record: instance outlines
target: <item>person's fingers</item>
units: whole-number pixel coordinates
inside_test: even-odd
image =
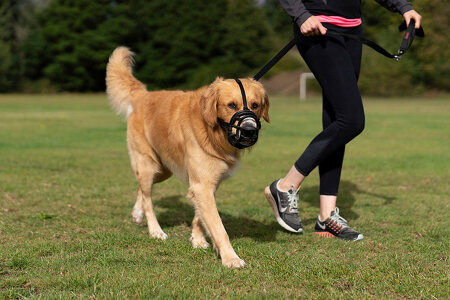
[[[306,36],[308,35],[309,31],[309,26],[308,28],[307,24],[303,24],[300,29],[301,29],[301,33]]]
[[[318,27],[320,26],[316,27],[316,32],[315,30],[316,34],[316,35],[321,36],[319,35],[323,35],[322,34],[320,27]]]
[[[301,33],[306,36],[308,35],[309,29],[309,19],[303,23],[300,28]]]
[[[312,20],[311,19],[310,26],[310,34],[313,36],[317,35],[316,34],[316,23]]]
[[[319,26],[320,34],[325,35],[327,31],[327,30],[321,23]]]
[[[415,28],[418,29],[420,28],[421,24],[421,18],[422,18],[418,13],[415,17]]]
[[[315,20],[316,22],[314,23],[315,33],[317,35],[322,35],[326,34],[327,30],[322,24],[320,21],[316,20]]]
[[[310,36],[314,35],[314,29],[311,23],[309,22],[306,24],[305,25],[302,33],[306,36]]]
[[[302,35],[305,35],[306,34],[303,24],[300,28],[300,31]]]
[[[318,19],[313,16],[312,16],[303,23],[300,28],[301,33],[306,36],[317,36],[326,34],[327,30],[322,24],[322,23],[317,20]]]
[[[421,18],[422,18],[420,14],[419,14],[414,10],[412,10],[407,12],[403,15],[406,22],[406,24],[408,27],[411,20],[412,18],[415,22],[415,27],[416,29],[420,28],[421,22]]]
[[[303,35],[308,36],[315,35],[315,25],[317,21],[315,17],[313,16],[312,16],[306,20],[300,27],[300,30]]]
[[[321,32],[320,27],[322,26],[320,22],[316,20],[315,19],[312,26],[312,30],[315,36],[317,36],[321,35]]]
[[[307,30],[303,30],[305,31],[301,33],[305,36],[311,36],[311,30],[310,29],[306,29]]]
[[[404,18],[406,22],[406,26],[408,27],[410,22],[410,16],[405,14]]]

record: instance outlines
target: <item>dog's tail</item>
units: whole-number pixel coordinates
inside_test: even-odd
[[[133,53],[126,47],[117,47],[109,58],[106,73],[106,89],[109,101],[116,112],[127,117],[132,112],[134,103],[139,96],[146,92],[146,88],[144,84],[137,80],[132,74],[132,69],[134,61],[133,58]]]

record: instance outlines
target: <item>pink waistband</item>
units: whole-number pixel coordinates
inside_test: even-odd
[[[328,23],[341,27],[354,27],[358,26],[362,24],[361,18],[352,19],[348,19],[343,17],[337,16],[333,16],[317,15],[316,18],[322,23]]]

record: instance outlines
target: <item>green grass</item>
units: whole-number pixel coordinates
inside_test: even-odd
[[[450,98],[416,99],[365,99],[366,128],[362,135],[348,145],[338,203],[342,214],[352,226],[364,233],[365,240],[355,243],[316,238],[312,233],[318,210],[318,174],[315,170],[302,186],[300,205],[305,234],[296,235],[285,232],[277,224],[262,192],[266,185],[286,172],[315,134],[320,131],[321,106],[318,98],[303,102],[293,98],[271,97],[272,125],[265,124],[255,149],[243,157],[241,167],[232,178],[224,182],[216,194],[220,213],[235,250],[248,263],[244,269],[232,270],[223,267],[213,250],[192,249],[189,242],[193,208],[186,198],[187,186],[174,178],[155,186],[154,200],[159,222],[170,238],[165,242],[150,240],[146,227],[132,224],[130,213],[136,197],[137,185],[129,165],[125,139],[126,123],[110,110],[104,95],[2,95],[0,99],[0,298],[42,297],[47,298],[146,298],[150,297],[211,298],[221,297],[242,298],[348,298],[449,298],[449,248]]]

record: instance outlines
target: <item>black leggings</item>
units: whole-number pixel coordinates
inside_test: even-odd
[[[363,105],[357,84],[360,69],[362,45],[360,42],[342,37],[329,36],[309,37],[302,36],[300,41],[297,45],[298,50],[321,86],[323,95],[323,131],[316,136],[295,163],[295,168],[306,177],[316,166],[319,166],[320,182],[320,195],[337,195],[346,143],[347,143],[363,131],[365,121]],[[324,23],[326,27],[352,34],[361,35],[361,26],[350,28],[342,28]],[[300,34],[298,26],[294,26],[294,34]]]

